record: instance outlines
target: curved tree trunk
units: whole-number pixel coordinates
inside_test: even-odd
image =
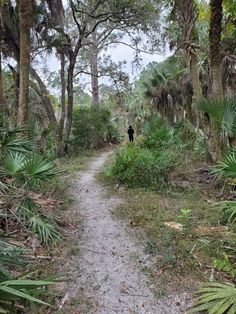
[[[210,3],[211,12],[210,21],[209,37],[210,49],[210,69],[212,77],[212,96],[221,98],[223,97],[222,74],[221,63],[222,59],[221,50],[221,45],[222,23],[223,14],[222,1],[224,0],[211,0]]]
[[[29,76],[30,54],[30,35],[31,21],[33,13],[33,7],[32,0],[19,0],[19,17],[20,39],[20,79],[19,98],[18,109],[17,120],[17,124],[21,126],[27,123],[28,100],[29,88]]]
[[[63,133],[65,120],[66,114],[66,97],[65,93],[66,91],[65,72],[65,54],[62,52],[60,55],[61,73],[60,72],[61,80],[61,114],[58,127],[57,135],[57,139],[58,155],[61,156],[62,156],[64,152]]]
[[[48,95],[48,92],[46,87],[42,80],[35,70],[30,65],[30,73],[32,77],[38,84],[40,89],[42,101],[42,103],[44,107],[47,114],[48,119],[51,124],[57,125],[57,121],[56,119],[54,110],[50,99],[47,95]]]
[[[75,60],[71,60],[68,69],[68,78],[67,85],[68,101],[67,110],[66,123],[65,127],[64,136],[65,142],[68,142],[69,139],[72,126],[73,112],[74,93],[73,88],[73,77],[75,65]]]

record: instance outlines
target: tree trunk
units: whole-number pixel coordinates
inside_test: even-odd
[[[20,79],[19,98],[18,111],[17,120],[17,124],[21,126],[27,123],[28,100],[29,88],[29,76],[30,54],[30,35],[31,21],[33,13],[33,9],[32,0],[19,0],[19,17],[20,39]]]
[[[45,85],[38,74],[37,73],[32,67],[31,65],[30,67],[30,73],[32,77],[38,84],[40,89],[42,101],[42,105],[43,105],[47,114],[48,119],[51,124],[57,125],[57,121],[56,119],[54,110],[50,99],[47,95],[49,94]]]
[[[92,102],[94,106],[98,106],[99,104],[99,91],[98,72],[98,51],[96,35],[94,32],[92,35],[92,40],[93,44],[91,45],[90,56],[90,60],[91,76],[91,80],[92,98]]]
[[[2,66],[1,55],[1,50],[0,53],[0,126],[2,126],[4,121],[4,100],[3,83]]]
[[[215,97],[222,98],[223,96],[222,74],[221,63],[222,59],[221,50],[221,45],[222,23],[223,14],[222,1],[224,0],[211,0],[210,3],[211,12],[210,21],[209,37],[210,49],[210,70],[212,77],[212,96]]]
[[[58,155],[61,156],[62,156],[64,152],[63,133],[65,120],[66,114],[66,96],[65,94],[66,90],[65,71],[65,54],[62,52],[60,55],[61,73],[60,72],[61,80],[61,114],[58,127],[57,135],[57,139]]]
[[[195,53],[191,53],[189,66],[190,66],[191,79],[193,90],[193,100],[197,100],[201,98],[202,96],[202,92],[200,84],[199,73],[197,61],[197,56]],[[201,116],[198,110],[194,105],[195,104],[191,104],[191,109],[196,119],[195,125],[198,129],[200,126]]]
[[[192,53],[190,59],[190,68],[191,78],[193,89],[193,94],[194,98],[198,99],[202,97],[201,87],[200,84],[199,73],[198,69],[197,58],[196,54]]]
[[[70,62],[68,69],[68,78],[67,85],[68,101],[67,110],[66,123],[65,127],[64,136],[65,142],[68,142],[69,139],[72,126],[73,112],[74,93],[73,92],[73,77],[75,65],[75,61],[77,61],[73,58]]]

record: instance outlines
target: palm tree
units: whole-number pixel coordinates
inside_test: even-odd
[[[222,76],[221,63],[222,59],[221,50],[221,43],[222,25],[223,11],[222,4],[223,0],[210,0],[210,7],[211,11],[210,20],[209,38],[210,48],[210,66],[212,78],[212,96],[221,98],[223,97]]]
[[[20,40],[19,56],[20,70],[20,76],[19,99],[18,108],[17,125],[23,125],[27,123],[27,111],[28,101],[29,83],[30,61],[30,50],[31,46],[30,41],[30,30],[32,25],[34,12],[33,9],[35,1],[33,0],[19,0],[19,18]],[[64,15],[63,10],[63,6],[61,0],[49,0],[46,1],[51,13],[51,18],[55,24],[60,25]],[[53,121],[53,116],[49,111],[49,114],[52,118]],[[34,71],[30,71],[34,73]]]

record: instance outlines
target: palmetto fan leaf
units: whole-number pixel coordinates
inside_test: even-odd
[[[214,126],[218,132],[222,135],[226,135],[230,137],[233,137],[236,133],[236,105],[235,100],[231,99],[223,99],[225,100],[217,99],[201,99],[197,104],[198,109],[203,112],[208,114],[209,115]]]
[[[193,308],[188,311],[188,313],[195,313],[201,311],[206,311],[210,314],[236,314],[236,287],[232,284],[210,283],[204,287],[199,290],[197,294],[199,295],[196,304]]]
[[[34,215],[36,216],[32,216],[29,220],[29,227],[33,232],[38,234],[41,242],[47,244],[50,242],[54,242],[54,243],[60,239],[60,235],[53,225],[43,220],[38,216]]]
[[[223,160],[219,162],[216,166],[212,168],[212,172],[216,178],[217,179],[227,178],[231,178],[235,179],[236,177],[236,150],[232,150],[228,152],[228,153],[223,159]]]
[[[18,153],[10,153],[3,159],[2,166],[0,169],[0,176],[4,176],[8,177],[8,176],[12,177],[16,177],[22,170],[22,168],[24,164],[25,157],[23,154],[16,152]]]
[[[29,186],[33,187],[38,186],[49,181],[59,173],[56,169],[55,164],[49,160],[45,160],[44,156],[34,154],[36,155],[31,156],[24,160],[23,170],[24,176],[24,180],[27,184]]]
[[[5,155],[7,154],[19,152],[17,153],[24,153],[32,150],[34,146],[32,140],[28,137],[24,135],[26,129],[22,128],[15,128],[11,130],[7,130],[2,128],[0,130],[0,137],[1,153]]]

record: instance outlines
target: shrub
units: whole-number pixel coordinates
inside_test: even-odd
[[[154,115],[149,121],[148,120],[144,126],[142,133],[143,133],[144,137],[143,145],[151,149],[155,149],[166,148],[172,146],[176,143],[178,142],[178,128],[173,128],[168,126],[166,122],[158,115]]]
[[[123,183],[130,187],[156,188],[160,188],[164,184],[165,184],[168,173],[175,163],[176,159],[175,155],[169,151],[165,150],[161,152],[156,153],[146,148],[142,148],[139,146],[134,144],[130,144],[119,150],[116,154],[115,161],[111,167],[109,173],[109,175],[117,178]]]
[[[119,135],[117,130],[112,123],[111,119],[111,115],[109,111],[103,108],[87,107],[81,107],[74,111],[73,121],[72,136],[71,143],[73,147],[86,149],[91,148],[97,148],[102,146],[109,141],[116,144],[119,140]]]

